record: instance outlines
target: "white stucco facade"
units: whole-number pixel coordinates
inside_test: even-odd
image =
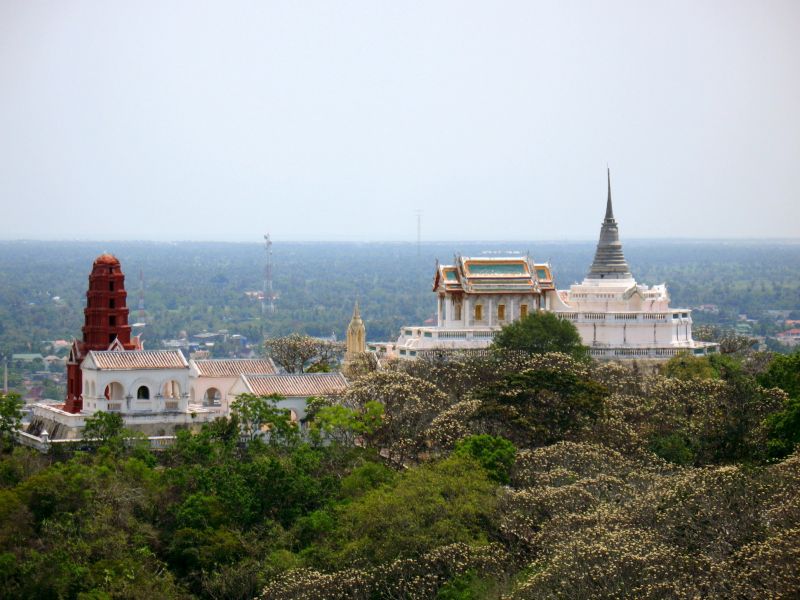
[[[434,351],[475,350],[487,347],[501,327],[533,311],[546,309],[549,305],[548,292],[555,291],[550,264],[536,263],[529,257],[486,258],[457,256],[452,265],[437,265],[433,286],[437,299],[437,324],[433,326],[404,326],[396,343],[369,343],[367,349],[382,358],[414,358]]]
[[[455,265],[437,266],[433,289],[437,296],[437,326],[404,326],[396,342],[368,344],[368,350],[383,358],[411,359],[441,351],[476,350],[488,347],[502,326],[536,310],[551,311],[574,324],[593,357],[600,359],[667,359],[681,352],[704,354],[716,351],[716,345],[693,340],[691,310],[671,307],[666,285],[647,286],[636,283],[624,257],[612,208],[609,175],[609,189],[606,210],[593,263],[585,280],[565,290],[555,289],[549,264],[536,264],[526,257],[483,259],[457,257]]]
[[[108,412],[141,413],[188,412],[189,366],[179,351],[137,351],[103,352],[92,351],[81,364],[83,383],[83,413],[92,414],[98,411]]]
[[[270,375],[252,375],[242,374],[234,384],[231,390],[231,398],[246,393],[262,396],[276,395],[282,397],[276,404],[278,408],[289,409],[292,421],[302,425],[306,418],[307,399],[313,396],[341,395],[347,388],[348,383],[343,374],[335,373],[274,374]]]
[[[261,375],[275,374],[277,370],[274,364],[270,359],[262,358],[254,359],[217,359],[189,360],[189,367],[190,402],[218,410],[222,414],[228,415],[230,403],[235,396],[232,388],[242,374]]]
[[[574,324],[593,357],[601,359],[642,358],[667,359],[681,352],[704,354],[715,349],[715,345],[693,340],[691,310],[679,308],[670,308],[666,285],[650,286],[638,285],[634,279],[587,279],[581,283],[571,286],[569,290],[560,291],[552,296],[552,310],[562,318],[569,320]]]
[[[33,408],[34,419],[39,419],[41,432],[46,430],[53,439],[79,439],[87,418],[98,412],[120,413],[126,426],[153,435],[167,435],[179,428],[199,429],[203,423],[230,414],[230,404],[241,392],[262,395],[278,394],[284,397],[277,406],[289,409],[293,420],[302,423],[306,416],[306,401],[309,396],[341,393],[347,388],[347,381],[340,373],[278,374],[273,362],[268,359],[215,359],[186,361],[179,350],[148,351],[140,350],[90,351],[81,364],[83,396],[82,412],[73,413],[65,411],[63,405],[37,404]]]

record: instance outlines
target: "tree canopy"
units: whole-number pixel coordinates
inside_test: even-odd
[[[587,351],[575,326],[567,320],[559,317],[551,312],[537,311],[504,326],[494,339],[493,346],[501,350],[526,352],[532,354],[543,354],[551,352],[561,352],[580,359],[587,355]]]
[[[712,376],[695,377],[693,365],[670,376],[618,364],[579,360],[565,354],[489,353],[387,365],[363,373],[343,396],[314,398],[308,406],[307,427],[299,430],[279,407],[277,397],[238,397],[233,416],[205,424],[200,432],[179,431],[173,446],[158,452],[121,443],[114,452],[77,445],[54,457],[19,447],[0,454],[0,586],[4,598],[293,599],[372,600],[376,598],[593,598],[796,597],[800,586],[800,512],[797,505],[800,459],[791,437],[797,429],[797,399],[787,394],[793,374],[784,364],[733,354],[714,364]],[[98,437],[120,439],[119,423],[93,418]],[[266,429],[270,443],[258,440]]]
[[[293,333],[289,335],[266,339],[264,343],[267,355],[276,363],[283,367],[288,373],[300,373],[304,372],[308,363],[313,362],[308,367],[309,372],[326,372],[330,370],[330,364],[336,360],[344,352],[344,345],[338,342],[311,337],[307,335]]]
[[[9,446],[13,437],[15,431],[20,428],[22,417],[22,408],[24,404],[19,395],[10,391],[8,394],[0,393],[0,443],[4,448]]]

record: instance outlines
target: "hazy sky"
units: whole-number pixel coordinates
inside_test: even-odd
[[[615,210],[624,237],[800,237],[800,0],[583,2],[289,1],[148,2],[0,0],[0,234],[2,238],[209,240],[258,241],[266,230],[277,240],[413,240],[416,236],[415,208],[423,209],[423,237],[428,240],[539,240],[596,238],[604,211],[606,163],[611,166]]]

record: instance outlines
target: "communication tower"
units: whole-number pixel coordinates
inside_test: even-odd
[[[274,314],[275,310],[273,285],[272,276],[272,243],[269,234],[264,234],[266,259],[264,269],[264,276],[261,307],[262,315],[267,314]]]
[[[143,270],[140,268],[139,280],[137,322],[133,323],[131,327],[136,328],[143,329],[146,324],[144,300],[144,287]],[[141,336],[141,332],[139,332],[140,338]]]

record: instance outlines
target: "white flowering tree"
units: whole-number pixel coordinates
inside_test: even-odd
[[[433,384],[400,372],[378,371],[356,380],[343,396],[341,400],[344,406],[364,411],[369,402],[379,402],[383,407],[383,418],[381,424],[370,434],[365,436],[366,440],[380,449],[386,450],[391,459],[400,464],[409,459],[414,460],[425,447],[425,439],[423,433],[428,427],[433,419],[449,404],[447,396]]]

